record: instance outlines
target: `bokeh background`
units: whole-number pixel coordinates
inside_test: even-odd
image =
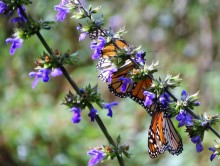
[[[83,110],[83,121],[79,124],[72,124],[71,119],[72,114],[66,107],[61,104],[66,92],[71,88],[64,77],[54,78],[48,83],[39,83],[35,89],[31,88],[32,81],[27,74],[34,69],[34,59],[38,57],[45,51],[36,36],[25,41],[21,49],[18,49],[14,56],[9,55],[10,46],[5,44],[5,39],[11,36],[13,32],[13,27],[10,21],[12,17],[0,17],[0,136],[0,165],[6,166],[10,165],[53,165],[80,166],[87,165],[89,158],[86,153],[89,148],[108,143],[96,123],[91,123],[87,115],[89,110]],[[127,33],[124,37],[126,41],[136,46],[142,45],[143,49],[147,52],[147,59],[149,63],[159,60],[161,68],[155,77],[165,78],[167,73],[174,75],[180,73],[183,80],[180,88],[176,88],[173,92],[178,98],[183,88],[192,93],[200,91],[201,106],[194,111],[198,114],[206,112],[210,114],[220,113],[220,56],[220,1],[212,0],[169,0],[165,1],[145,0],[134,1],[130,0],[119,1],[115,0],[87,0],[86,5],[92,4],[94,6],[102,5],[102,10],[107,28],[111,27],[116,31],[125,26]],[[69,50],[73,52],[79,50],[79,61],[77,65],[68,67],[69,72],[79,86],[84,87],[89,84],[94,85],[98,84],[103,97],[107,102],[118,101],[119,105],[114,108],[114,114],[113,118],[106,117],[106,111],[99,110],[99,114],[114,139],[121,134],[122,142],[130,145],[131,159],[125,159],[126,165],[131,166],[137,165],[166,166],[176,165],[181,166],[205,166],[209,165],[214,166],[220,165],[217,159],[210,163],[209,159],[211,152],[207,148],[212,146],[217,138],[212,132],[206,132],[203,143],[204,151],[198,154],[195,150],[195,146],[188,137],[183,128],[177,128],[183,138],[184,150],[179,156],[173,156],[166,152],[152,161],[147,152],[147,140],[150,118],[144,109],[130,99],[119,99],[108,92],[107,85],[97,79],[96,64],[91,59],[92,52],[89,48],[89,38],[78,44],[79,33],[76,29],[78,22],[73,19],[67,19],[62,23],[56,23],[50,31],[41,31],[52,49],[58,49],[62,52]],[[52,20],[57,13],[52,9],[54,5],[59,3],[59,0],[40,0],[32,3],[27,10],[35,19]],[[118,165],[116,160],[98,164],[105,166]],[[216,124],[215,128],[220,132],[220,127]],[[177,127],[177,122],[173,120]]]

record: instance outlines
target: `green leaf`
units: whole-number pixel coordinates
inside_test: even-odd
[[[119,145],[121,141],[121,139],[120,134],[117,138],[117,145]]]

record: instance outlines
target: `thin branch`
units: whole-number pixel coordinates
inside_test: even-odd
[[[70,76],[69,74],[64,67],[64,66],[61,65],[60,68],[63,74],[68,81],[74,89],[75,90],[77,94],[81,96],[82,95],[80,91],[80,90],[76,84]]]
[[[54,56],[52,50],[51,49],[43,37],[39,31],[37,31],[36,34],[39,39],[44,46],[45,48],[51,56]]]
[[[108,140],[111,145],[113,145],[113,147],[117,147],[115,143],[109,134],[102,121],[98,115],[95,117],[95,119],[96,121],[100,127],[105,136]],[[125,166],[123,158],[116,150],[116,155],[118,161],[120,165],[121,166]],[[116,149],[117,151],[117,148],[115,148]]]
[[[220,140],[220,135],[213,127],[209,125],[208,127]]]

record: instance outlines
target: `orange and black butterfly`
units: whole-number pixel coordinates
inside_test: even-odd
[[[127,84],[125,90],[122,91],[122,87],[125,83],[125,78],[130,78],[131,74],[136,67],[135,61],[133,57],[126,57],[127,59],[124,63],[118,69],[112,61],[116,60],[118,55],[116,50],[129,50],[131,46],[126,42],[124,40],[114,39],[113,38],[113,42],[111,42],[107,45],[105,46],[101,52],[101,57],[97,65],[97,70],[101,70],[101,75],[100,73],[98,77],[103,81],[109,83],[108,87],[111,92],[117,96],[122,98],[125,97],[129,96],[130,97],[135,101],[144,106],[144,98],[143,91],[147,89],[151,86],[153,80],[149,77],[143,80],[141,80],[137,82],[131,82]],[[111,77],[109,82],[109,72],[107,72],[113,69],[116,68],[117,70],[111,73]],[[117,58],[120,60],[121,56],[120,58]]]
[[[117,39],[112,39],[113,41],[109,43],[102,49],[101,54],[102,55],[97,65],[97,70],[101,70],[101,75],[100,73],[98,77],[103,81],[108,82],[108,86],[110,91],[117,96],[123,98],[123,97],[127,97],[129,93],[133,90],[134,85],[133,82],[128,83],[126,86],[125,90],[122,91],[122,87],[125,82],[126,81],[122,79],[125,78],[129,78],[130,72],[135,68],[135,64],[129,59],[123,61],[123,57],[118,57],[118,53],[117,55],[118,50],[125,50],[129,49],[130,45],[123,40]],[[122,61],[122,65],[118,68],[113,61]]]
[[[179,155],[183,150],[182,145],[182,140],[180,136],[174,127],[172,122],[166,111],[168,111],[160,108],[160,104],[156,101],[150,106],[145,106],[145,100],[144,91],[149,89],[152,84],[152,76],[148,76],[144,79],[140,80],[136,82],[128,82],[122,91],[122,88],[125,83],[126,78],[131,78],[131,72],[136,69],[136,66],[132,59],[127,59],[119,68],[112,62],[117,55],[117,49],[129,49],[129,44],[122,40],[114,39],[114,43],[111,42],[104,47],[101,53],[101,57],[97,65],[97,69],[102,71],[99,76],[104,82],[108,82],[108,87],[111,92],[117,96],[121,97],[121,98],[125,97],[129,97],[144,107],[152,117],[151,124],[149,130],[148,137],[148,141],[149,153],[150,157],[155,158],[160,154],[165,152],[166,150],[173,154]],[[111,72],[109,75],[109,70]]]
[[[125,90],[122,91],[122,87],[125,83],[125,78],[130,78],[131,75],[130,74],[135,68],[135,64],[129,60],[126,63],[114,72],[111,75],[111,81],[109,82],[108,79],[109,73],[104,70],[103,71],[99,76],[100,79],[104,81],[109,83],[108,85],[109,90],[114,94],[119,97],[123,98],[125,97],[129,97],[133,100],[141,105],[146,109],[148,109],[149,108],[145,106],[144,102],[145,100],[144,91],[150,88],[152,84],[152,76],[148,76],[144,79],[140,80],[137,82],[133,82],[127,83]],[[111,70],[112,66],[112,63],[108,61],[110,60],[108,59],[102,59],[101,62],[102,62],[102,66],[108,66],[107,68]]]
[[[109,83],[108,87],[112,93],[119,97],[125,97],[129,96],[134,100],[144,106],[142,100],[143,102],[144,97],[143,93],[144,89],[148,89],[151,85],[152,83],[152,79],[148,78],[146,80],[142,80],[136,83],[128,83],[126,88],[122,92],[122,85],[126,82],[124,81],[126,80],[122,78],[128,78],[130,77],[130,73],[132,72],[136,65],[134,59],[131,57],[125,57],[127,60],[121,62],[125,62],[118,68],[113,62],[116,58],[119,62],[123,57],[122,56],[118,58],[118,52],[121,50],[126,50],[126,51],[130,50],[132,46],[130,45],[124,40],[116,38],[112,38],[110,42],[106,44],[102,50],[101,51],[101,58],[99,58],[99,60],[97,64],[97,70],[101,70],[101,75],[100,73],[98,77],[103,81]],[[101,30],[99,29],[95,29],[89,34],[91,39],[97,39],[99,36],[108,37],[105,35],[110,34],[110,31],[106,31],[105,29]],[[111,70],[111,78],[109,78],[109,73]],[[112,69],[116,69],[115,71]]]
[[[149,154],[151,158],[155,158],[160,154],[164,153],[166,150],[173,155],[178,155],[182,152],[183,148],[182,140],[179,134],[176,130],[169,116],[165,111],[166,110],[161,110],[159,106],[158,105],[154,103],[151,107],[151,111],[153,111],[152,116],[151,124],[149,128],[148,137],[148,142]]]

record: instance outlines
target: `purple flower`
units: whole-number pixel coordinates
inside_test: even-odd
[[[123,83],[121,87],[120,92],[125,92],[129,83],[130,85],[132,82],[133,81],[129,78],[124,77],[120,77],[119,80],[123,82]]]
[[[27,21],[23,15],[22,16],[21,12],[19,8],[17,10],[19,17],[16,17],[11,20],[13,23],[19,22],[18,23],[26,22]],[[25,11],[26,10],[24,6],[22,6],[22,9]]]
[[[104,37],[100,36],[98,38],[98,43],[94,42],[92,42],[90,47],[93,51],[93,49],[97,49],[97,47],[101,50],[104,46],[106,43],[106,39]]]
[[[144,105],[147,106],[148,106],[152,105],[154,97],[155,98],[156,97],[155,94],[148,91],[144,91],[143,93],[145,97]]]
[[[101,55],[101,51],[104,47],[106,43],[106,39],[104,37],[100,36],[98,38],[98,44],[96,41],[92,41],[90,47],[93,51],[94,49],[94,52],[92,56],[93,61],[94,60],[97,60]]]
[[[6,39],[6,43],[9,44],[7,43],[12,43],[10,50],[10,54],[13,55],[15,53],[16,49],[20,48],[22,46],[23,40],[17,37],[13,38],[10,38]]]
[[[61,0],[60,3],[60,5],[65,5],[70,1],[68,0]]]
[[[82,29],[82,24],[80,24],[77,26],[77,30],[81,31]]]
[[[83,32],[82,30],[82,26],[81,23],[78,27],[77,25],[77,30],[79,30],[81,32],[79,37],[79,41],[80,41],[84,40],[89,33],[87,32]]]
[[[29,77],[35,77],[35,78],[32,84],[32,88],[35,88],[40,78],[42,78],[43,83],[44,82],[48,82],[49,80],[49,75],[51,72],[51,70],[49,69],[41,69],[37,72],[31,72],[29,73]]]
[[[92,156],[88,163],[88,166],[93,166],[97,164],[102,160],[106,157],[105,156],[103,152],[95,149],[93,149],[89,151],[88,150],[87,155],[88,155]]]
[[[194,106],[200,106],[200,102],[194,102]]]
[[[0,14],[2,14],[6,11],[7,7],[7,6],[4,2],[0,1]]]
[[[143,58],[145,54],[145,52],[141,51],[139,52],[137,52],[136,55],[136,62],[140,64],[144,64],[145,62],[144,58]]]
[[[72,107],[71,110],[73,113],[74,111],[74,114],[72,118],[72,122],[75,123],[79,123],[81,120],[81,114],[80,116],[81,109],[76,107]]]
[[[23,17],[16,17],[12,19],[11,22],[14,23],[19,23],[26,22],[26,19]]]
[[[79,37],[79,41],[81,41],[85,39],[88,34],[88,32],[82,32]]]
[[[104,69],[101,73],[101,75],[105,78],[107,78],[107,82],[110,84],[112,80],[112,74],[118,70],[114,67],[112,67],[110,68]]]
[[[66,7],[65,6],[68,2],[68,0],[63,0],[58,4],[60,5],[56,5],[53,7],[55,8],[53,9],[58,11],[58,13],[55,17],[56,22],[57,21],[62,21],[60,22],[64,21],[64,20],[69,12],[69,9]]]
[[[98,113],[98,111],[96,109],[92,108],[91,107],[90,112],[88,115],[91,119],[91,122],[94,122],[95,118]]]
[[[181,100],[184,101],[185,101],[188,95],[187,94],[186,90],[183,90],[181,94]]]
[[[80,89],[80,93],[83,94],[85,93],[85,90],[84,89]]]
[[[62,75],[62,72],[60,68],[54,68],[51,72],[51,76],[54,77]]]
[[[51,71],[51,69],[43,68],[41,70],[40,68],[38,72],[31,72],[29,73],[29,77],[35,77],[35,78],[32,84],[32,88],[35,88],[40,78],[41,78],[43,82],[48,82],[50,78],[49,76],[50,74],[53,78],[54,77],[58,76],[62,74],[62,71],[58,68],[56,68]]]
[[[161,105],[163,108],[167,108],[169,104],[170,100],[169,95],[166,93],[162,93],[164,94],[160,95],[159,102],[160,100]]]
[[[93,54],[92,57],[93,60],[97,60],[101,55],[101,51],[102,50],[96,49]]]
[[[215,148],[211,147],[208,149],[211,150],[213,152],[210,157],[211,162],[216,156],[217,155],[216,152]]]
[[[207,120],[203,120],[201,125],[204,127],[208,125],[208,121]]]
[[[187,92],[184,90],[183,90],[181,94],[181,100],[187,102],[189,105],[189,101],[191,105],[194,106],[199,106],[200,104],[201,103],[197,101],[196,102],[197,98],[198,93],[197,93],[193,95],[188,96]]]
[[[103,104],[103,108],[106,109],[108,109],[108,114],[106,115],[112,117],[112,113],[113,115],[111,107],[114,106],[118,105],[118,103],[116,102],[111,102],[113,103],[109,103]]]
[[[180,113],[176,116],[176,120],[180,121],[179,122],[178,127],[181,127],[185,125],[188,126],[192,126],[193,124],[193,120],[192,122],[193,119],[191,115],[187,113],[185,112],[187,111],[181,110],[180,109]]]
[[[196,144],[196,150],[198,153],[202,151],[204,149],[201,143],[202,140],[201,139],[199,134],[198,136],[191,138],[191,141]]]

